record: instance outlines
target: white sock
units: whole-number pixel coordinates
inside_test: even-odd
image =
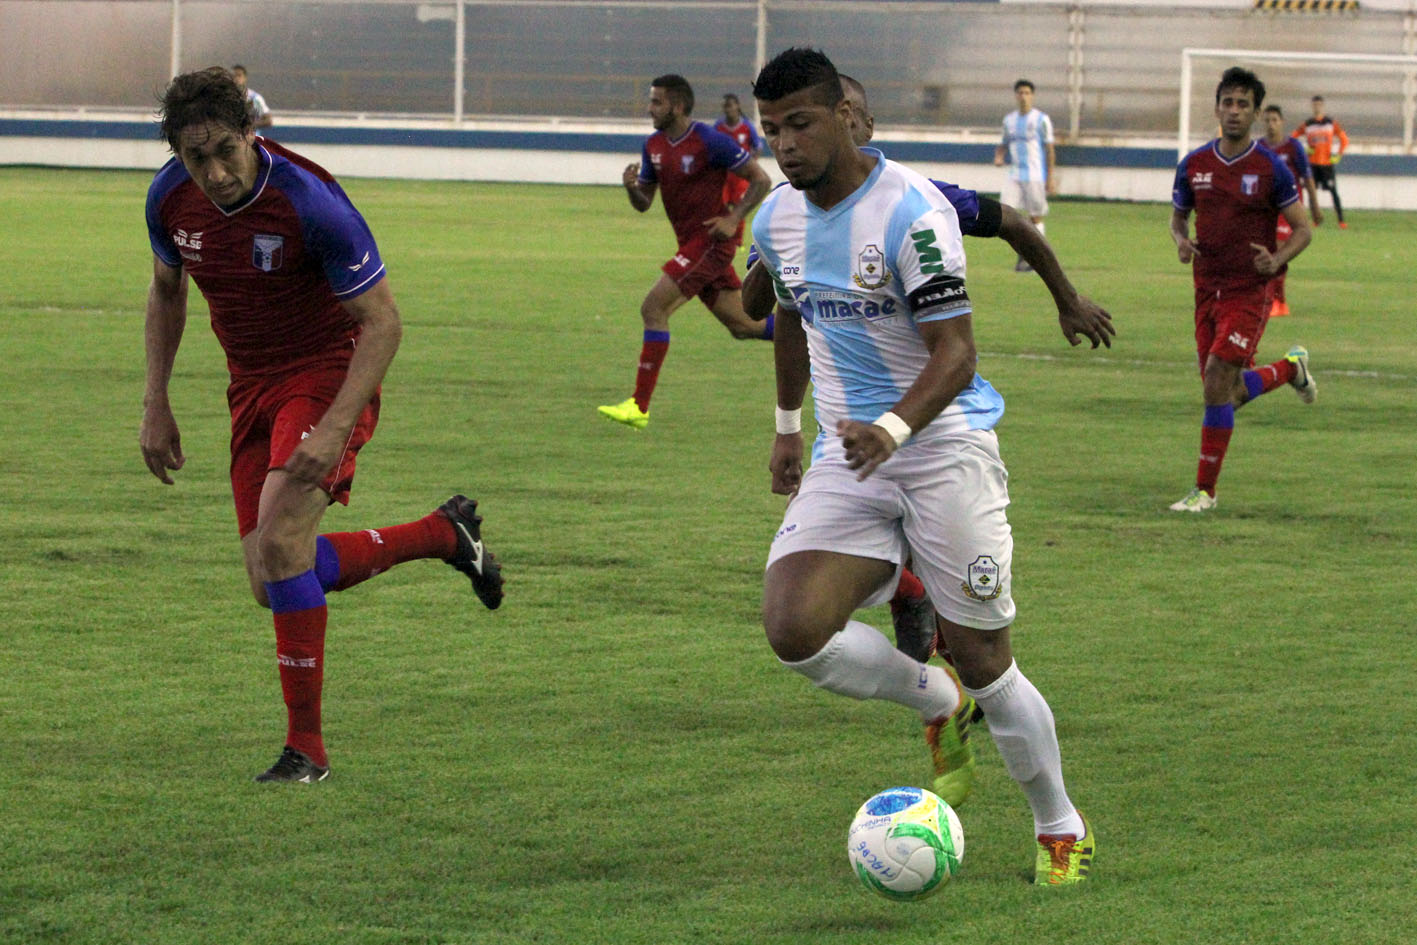
[[[833,636],[823,648],[808,659],[797,662],[782,661],[786,667],[804,675],[821,688],[857,699],[885,699],[916,709],[926,722],[953,713],[960,703],[959,691],[953,680],[941,667],[922,664],[896,649],[883,634],[867,624],[853,620]]]
[[[982,708],[991,734],[1009,773],[1023,790],[1033,811],[1036,834],[1083,836],[1084,826],[1064,787],[1060,754],[1052,713],[1044,698],[1013,662],[1008,670],[996,680],[981,690],[965,689]]]

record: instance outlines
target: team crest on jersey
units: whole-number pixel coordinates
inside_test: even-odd
[[[869,289],[878,289],[890,282],[891,274],[884,261],[884,255],[876,244],[868,244],[858,256],[857,267],[852,279],[858,287]]]
[[[967,579],[960,587],[968,597],[978,601],[988,601],[996,599],[1000,595],[1002,588],[1000,567],[991,556],[981,555],[968,566]]]
[[[694,155],[682,155],[681,158],[682,173],[687,175],[691,172],[695,159]]]
[[[280,268],[283,261],[283,252],[284,236],[259,234],[253,237],[252,252],[252,263],[254,267],[266,272],[271,272]]]
[[[1241,180],[1241,189],[1243,194],[1248,195],[1255,195],[1258,190],[1259,176],[1256,174],[1243,174]]]

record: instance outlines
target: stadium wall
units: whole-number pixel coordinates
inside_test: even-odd
[[[616,185],[626,164],[637,160],[648,129],[638,125],[583,122],[427,122],[313,120],[272,128],[273,136],[341,176]],[[92,117],[0,111],[0,164],[156,170],[170,156],[148,115]],[[1059,147],[1059,182],[1062,195],[1134,201],[1168,201],[1177,157],[1174,141],[1161,138],[1148,141],[1101,141]],[[891,157],[935,177],[987,192],[999,191],[1006,171],[993,166],[993,136],[967,132],[924,134],[914,129],[881,129],[875,142]],[[1356,209],[1417,210],[1417,155],[1353,153],[1340,165],[1341,192],[1345,205]],[[781,178],[770,158],[763,165],[776,180]]]

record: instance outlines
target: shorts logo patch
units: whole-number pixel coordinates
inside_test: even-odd
[[[996,599],[1001,593],[1002,585],[999,565],[990,556],[980,555],[968,567],[967,580],[960,587],[969,598],[980,601],[988,601]]]
[[[254,267],[266,272],[271,272],[280,268],[283,261],[283,251],[284,237],[279,235],[271,235],[259,234],[254,236],[252,247],[252,263]]]
[[[859,253],[856,271],[853,275],[853,280],[857,286],[866,289],[878,289],[890,282],[891,274],[884,262],[884,255],[876,244],[869,244]]]

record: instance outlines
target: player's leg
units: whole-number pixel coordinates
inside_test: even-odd
[[[1011,595],[1012,534],[1005,512],[1008,502],[1007,475],[992,432],[961,436],[969,448],[952,451],[947,462],[908,471],[913,484],[907,495],[906,533],[921,578],[940,612],[940,633],[958,670],[966,695],[981,709],[1009,773],[1020,786],[1033,812],[1041,850],[1061,836],[1091,848],[1085,825],[1065,790],[1054,720],[1046,700],[1020,670],[1013,656],[1009,629],[1015,610]],[[1038,881],[1053,883],[1046,869]]]
[[[647,427],[650,401],[670,344],[669,317],[693,295],[684,295],[676,279],[690,261],[680,253],[664,265],[664,272],[642,301],[640,312],[643,325],[642,351],[638,362],[634,392],[631,397],[617,404],[599,406],[598,412],[607,418],[637,429]]]
[[[740,288],[710,288],[700,292],[700,297],[713,315],[720,321],[735,339],[744,340],[756,339],[771,340],[774,320],[772,314],[762,321],[753,321],[746,313],[743,307]]]
[[[885,602],[895,587],[902,546],[897,520],[890,515],[892,501],[890,485],[869,480],[858,484],[844,462],[822,459],[809,469],[772,545],[764,583],[763,623],[770,646],[785,665],[827,690],[858,699],[879,698],[910,706],[927,721],[953,712],[961,702],[957,684],[944,669],[925,665],[896,649],[877,629],[850,617],[859,606]]]
[[[1346,229],[1347,225],[1344,220],[1342,207],[1336,183],[1336,169],[1330,164],[1327,168],[1326,181],[1326,187],[1331,195],[1339,228]]]

